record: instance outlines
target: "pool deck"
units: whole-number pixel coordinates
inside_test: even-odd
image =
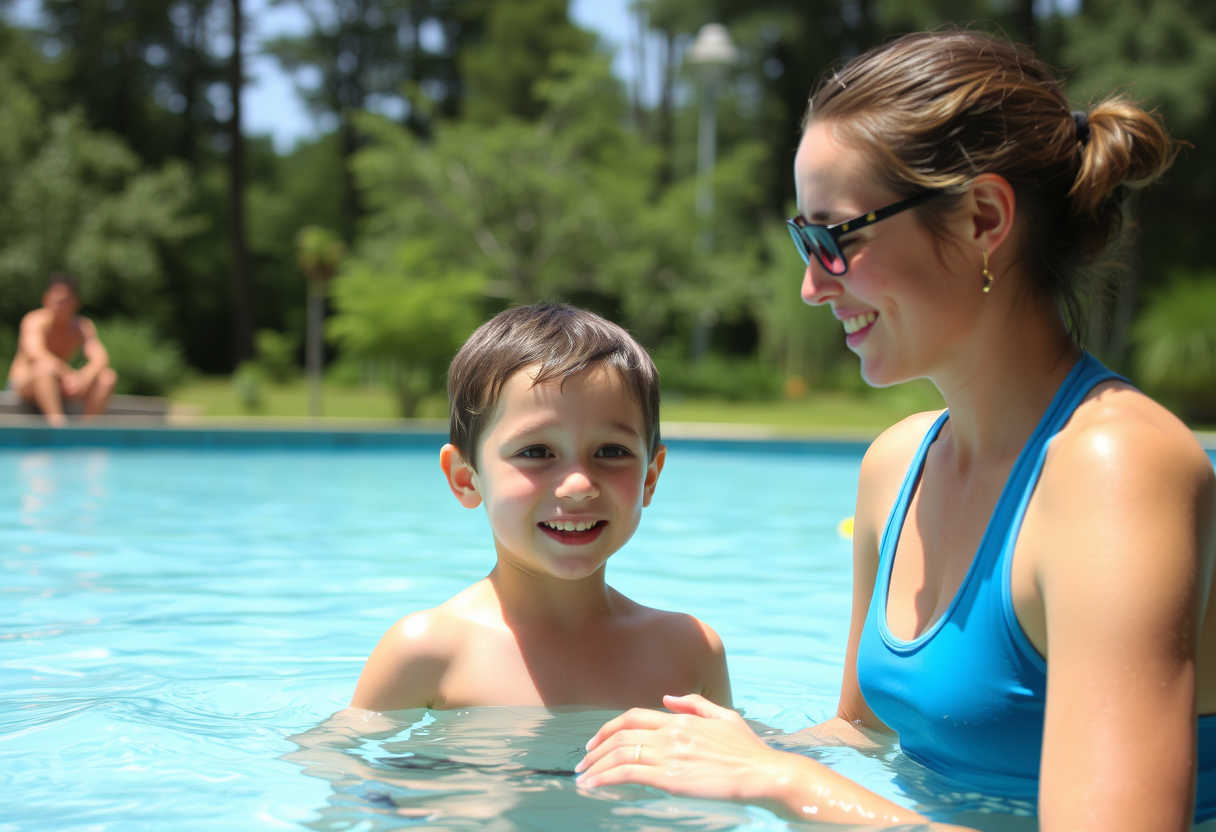
[[[0,416],[0,449],[82,447],[131,448],[303,448],[356,449],[432,447],[446,440],[448,421],[440,419],[331,419],[213,418],[163,421],[130,417],[105,417],[86,424],[72,423],[63,428],[50,428],[39,416]],[[866,428],[826,428],[806,429],[782,426],[681,422],[663,422],[663,441],[673,441],[682,447],[786,449],[796,451],[862,453],[882,430]],[[1216,432],[1196,432],[1196,437],[1210,455],[1216,455]]]
[[[0,449],[87,447],[124,448],[311,448],[352,449],[436,447],[447,439],[448,422],[441,419],[403,419],[215,418],[164,421],[126,417],[104,417],[88,423],[72,423],[62,428],[50,428],[39,416],[0,416]],[[759,425],[665,422],[662,426],[663,439],[687,447],[788,449],[798,451],[862,453],[881,431],[877,429],[831,428],[815,430]]]

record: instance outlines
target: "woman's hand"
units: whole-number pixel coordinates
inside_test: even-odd
[[[588,754],[577,767],[579,785],[590,787],[628,783],[651,786],[684,796],[741,801],[750,800],[749,785],[782,764],[785,755],[768,747],[746,724],[738,713],[712,703],[696,694],[680,697],[664,697],[664,704],[672,713],[634,708],[604,725],[588,744]]]
[[[672,713],[634,709],[607,723],[588,744],[588,754],[577,767],[580,785],[590,787],[631,783],[659,788],[675,795],[750,803],[799,820],[875,825],[925,822],[923,817],[867,790],[811,759],[772,749],[756,735],[736,712],[716,705],[697,695],[664,698],[664,704]]]

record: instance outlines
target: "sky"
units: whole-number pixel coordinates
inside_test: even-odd
[[[276,150],[287,152],[297,139],[315,135],[318,127],[295,88],[292,78],[280,70],[276,62],[268,56],[254,54],[248,61],[249,86],[245,90],[243,121],[247,135],[273,135]],[[596,32],[606,44],[616,50],[615,71],[624,78],[629,73],[629,62],[625,59],[624,46],[629,28],[628,0],[572,0],[570,7],[571,18],[579,25]],[[254,39],[267,39],[279,35],[300,33],[307,29],[307,21],[300,12],[288,6],[271,6],[269,0],[245,0]]]
[[[250,82],[244,93],[243,126],[247,135],[272,135],[276,149],[282,152],[289,151],[297,139],[317,135],[318,126],[297,91],[293,79],[281,70],[274,59],[257,51],[257,43],[282,35],[301,34],[307,30],[307,18],[291,5],[272,5],[271,0],[245,0],[251,44],[246,69]],[[630,25],[628,9],[629,0],[570,0],[570,15],[576,23],[597,33],[605,44],[616,52],[614,70],[626,80],[631,69],[624,51]],[[37,25],[39,0],[11,0],[7,16],[24,25]]]

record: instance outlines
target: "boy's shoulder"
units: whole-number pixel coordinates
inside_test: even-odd
[[[731,693],[724,644],[713,628],[693,615],[647,607],[616,593],[625,611],[624,619],[636,638],[635,644],[639,646],[637,658],[644,663],[647,658],[656,662],[655,666],[673,670],[680,666],[687,678],[696,680],[695,687],[680,691],[670,690],[666,692],[680,695],[691,692],[700,693],[710,700],[727,707],[731,707]]]
[[[699,647],[709,652],[722,651],[721,639],[713,628],[693,615],[685,613],[652,608],[626,598],[618,593],[620,600],[630,606],[626,616],[631,626],[636,627],[652,636],[661,638],[673,645]]]
[[[477,583],[437,607],[415,612],[400,619],[387,630],[369,657],[359,680],[352,702],[353,706],[375,711],[396,710],[419,707],[432,707],[448,668],[479,629],[496,624],[493,618],[486,615],[484,603],[477,603],[485,588]]]

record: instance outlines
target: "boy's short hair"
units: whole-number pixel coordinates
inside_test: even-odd
[[[589,311],[557,303],[546,302],[505,310],[475,330],[451,362],[448,375],[448,391],[450,403],[450,440],[467,464],[476,469],[477,445],[494,412],[502,389],[510,378],[527,367],[540,367],[533,384],[563,381],[599,366],[613,368],[642,410],[644,435],[652,459],[659,445],[659,376],[650,355],[623,328]]]

